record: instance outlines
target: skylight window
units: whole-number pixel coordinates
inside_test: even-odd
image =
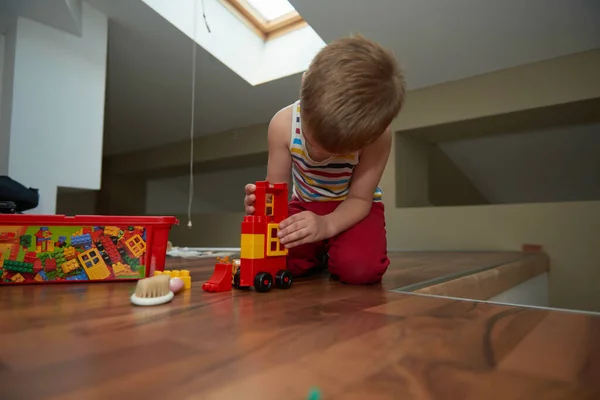
[[[267,21],[271,21],[283,16],[287,14],[295,11],[294,7],[286,0],[247,0],[250,6],[251,6]]]
[[[188,1],[172,0],[141,0],[165,19],[252,86],[258,85],[303,72],[307,69],[315,55],[324,47],[325,43],[315,30],[309,26],[287,0],[192,0]],[[212,29],[204,29],[205,15]],[[203,9],[203,2],[207,7]]]
[[[261,37],[265,40],[269,40],[303,27],[307,25],[303,19],[288,0],[220,0],[224,4]]]

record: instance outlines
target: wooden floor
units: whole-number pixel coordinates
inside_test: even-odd
[[[600,318],[581,314],[506,306],[388,291],[437,276],[510,260],[516,253],[394,253],[392,265],[381,286],[353,287],[329,280],[325,274],[296,282],[290,290],[259,294],[249,290],[215,294],[202,293],[200,285],[212,273],[212,261],[169,261],[168,268],[190,268],[194,283],[193,289],[177,296],[171,304],[152,308],[132,307],[128,299],[135,284],[121,283],[0,287],[0,399],[258,399],[306,399],[311,387],[320,387],[323,399],[600,399]]]

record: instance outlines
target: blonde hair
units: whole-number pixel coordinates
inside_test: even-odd
[[[307,133],[325,150],[335,153],[358,150],[378,139],[402,109],[405,93],[405,82],[403,74],[392,53],[378,44],[359,35],[334,41],[322,49],[312,61],[304,77],[301,89],[302,120]]]

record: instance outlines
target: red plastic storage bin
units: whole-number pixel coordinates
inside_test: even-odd
[[[117,281],[136,280],[153,275],[155,271],[164,270],[169,231],[174,224],[179,224],[175,217],[85,216],[41,215],[0,214],[0,285],[28,284],[34,283]]]

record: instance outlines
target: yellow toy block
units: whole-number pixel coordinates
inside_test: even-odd
[[[65,257],[66,258],[70,260],[71,259],[75,257],[75,248],[70,246],[65,248],[64,247],[63,254]]]
[[[135,273],[131,268],[129,265],[124,264],[120,262],[117,263],[112,265],[113,271],[116,277],[117,276],[131,276],[135,275]]]
[[[241,252],[240,257],[246,259],[261,259],[265,258],[264,249],[265,235],[261,234],[241,234]]]
[[[19,273],[18,273],[12,277],[11,280],[16,283],[21,282],[22,282],[26,279]]]
[[[110,272],[107,266],[101,258],[97,249],[93,248],[85,252],[80,253],[78,257],[79,261],[83,267],[87,274],[90,280],[104,280],[110,276]]]
[[[78,268],[79,266],[79,264],[76,259],[72,259],[72,260],[66,262],[60,265],[63,272],[64,273],[66,274]]]
[[[180,277],[184,282],[184,288],[186,289],[190,289],[191,287],[191,277],[188,270],[181,270]]]
[[[120,230],[118,227],[114,226],[106,226],[104,230],[104,234],[108,236],[119,236]]]
[[[124,241],[125,246],[129,249],[133,256],[137,258],[142,256],[146,250],[146,244],[144,240],[143,240],[141,236],[137,234]]]
[[[154,272],[154,276],[161,275],[167,275],[172,278],[179,278],[183,280],[184,284],[184,289],[190,289],[191,287],[191,277],[189,271],[190,270],[167,270],[163,271],[156,271]]]
[[[279,223],[270,223],[267,227],[268,230],[266,251],[268,257],[273,256],[283,256],[288,254],[288,249],[281,245],[278,237],[279,227]]]

